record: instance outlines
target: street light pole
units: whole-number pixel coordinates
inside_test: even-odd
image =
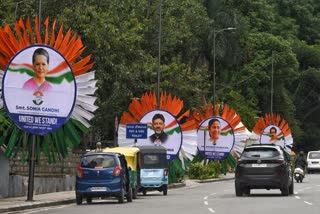
[[[159,5],[159,24],[158,41],[158,61],[157,78],[157,109],[160,109],[160,75],[161,57],[161,42],[162,24],[162,0],[160,0]]]
[[[214,117],[216,113],[215,108],[216,103],[215,102],[215,98],[216,94],[215,90],[216,86],[216,73],[215,69],[216,65],[215,61],[216,55],[216,38],[217,34],[224,31],[235,30],[237,29],[235,28],[229,27],[227,28],[226,28],[218,30],[213,30],[213,115]]]

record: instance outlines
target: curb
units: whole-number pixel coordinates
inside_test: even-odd
[[[39,201],[32,201],[27,203],[29,204],[20,205],[22,204],[14,205],[10,206],[6,208],[0,208],[0,213],[7,212],[18,211],[30,209],[34,208],[38,208],[52,206],[66,204],[75,203],[75,199],[62,199],[64,200],[47,201],[43,202]]]
[[[196,182],[199,183],[206,183],[217,182],[221,181],[234,180],[234,177],[230,177],[232,178],[216,178],[212,179],[200,180],[191,180]]]
[[[173,183],[168,185],[168,188],[171,189],[185,187],[186,185],[185,181],[184,181],[180,183]]]

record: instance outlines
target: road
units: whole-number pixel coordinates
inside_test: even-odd
[[[252,190],[250,196],[235,197],[234,180],[202,184],[194,183],[186,187],[177,189],[170,189],[167,196],[163,196],[160,192],[154,192],[150,193],[146,196],[139,195],[139,198],[131,203],[118,204],[116,200],[94,200],[92,204],[83,204],[79,206],[73,204],[53,207],[49,207],[30,210],[26,210],[19,212],[26,214],[36,213],[41,214],[85,214],[102,213],[123,214],[127,213],[144,214],[161,214],[165,213],[174,214],[208,214],[212,213],[221,214],[231,214],[235,213],[244,214],[273,214],[282,213],[299,214],[303,213],[312,214],[318,214],[320,209],[320,174],[308,174],[303,183],[295,183],[295,194],[287,197],[281,195],[280,190]]]

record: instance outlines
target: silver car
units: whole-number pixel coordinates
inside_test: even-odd
[[[320,171],[320,151],[309,151],[307,157],[307,163],[308,163],[307,167],[308,173],[311,173],[315,171]]]

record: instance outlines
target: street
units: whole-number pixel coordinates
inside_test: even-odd
[[[295,183],[295,194],[287,197],[281,195],[280,190],[252,190],[250,196],[235,197],[234,180],[225,181],[210,183],[193,183],[186,187],[168,190],[168,196],[164,196],[159,192],[150,192],[147,196],[139,195],[138,198],[131,203],[118,204],[116,200],[93,200],[93,204],[83,204],[79,206],[75,204],[63,205],[52,207],[39,208],[31,210],[26,210],[18,212],[9,212],[12,213],[22,213],[27,214],[31,213],[48,214],[62,214],[66,213],[71,214],[103,213],[122,214],[126,213],[155,214],[171,213],[198,214],[214,213],[221,214],[241,213],[252,214],[270,214],[284,213],[297,214],[299,213],[318,214],[320,209],[320,174],[308,174],[303,183]]]

